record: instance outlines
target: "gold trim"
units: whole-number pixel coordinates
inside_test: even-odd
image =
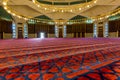
[[[94,22],[96,20],[100,20],[111,17],[112,16],[114,16],[120,13],[120,8],[119,8],[117,9],[116,9],[110,12],[104,14],[98,15],[100,16],[91,17],[92,20],[93,18]]]
[[[50,5],[46,4],[40,3],[36,0],[32,0],[32,1],[35,5],[41,9],[46,11],[57,12],[77,12],[75,11],[79,12],[77,11],[82,11],[86,9],[88,9],[93,6],[97,3],[97,0],[92,0],[92,1],[80,4],[73,5],[63,6]],[[68,6],[69,6],[69,7],[68,8]]]
[[[12,15],[17,17],[20,18],[25,19],[23,20],[28,20],[29,18],[33,18],[32,17],[21,14],[14,10],[13,10],[9,7],[8,6],[8,1],[10,0],[3,0],[3,6],[6,11]]]
[[[32,0],[34,4],[35,4],[40,8],[45,10],[49,10],[55,12],[56,11],[63,12],[67,12],[82,11],[84,7],[85,10],[87,6],[87,8],[89,8],[97,3],[97,0],[94,0],[90,2],[84,4],[83,2],[82,8],[80,4],[78,5],[72,5],[74,6],[70,5],[67,9],[66,7],[54,6],[47,5],[43,4],[41,4],[36,0]],[[8,6],[8,1],[10,0],[3,0],[3,6],[6,11],[12,15],[18,17],[19,18],[23,18],[21,19],[27,20],[31,18],[32,18],[32,17],[21,14],[14,10],[13,10],[9,7]],[[120,8],[116,9],[110,12],[103,14],[99,15],[101,16],[95,16],[90,18],[94,20],[93,21],[97,20],[101,20],[105,18],[109,18],[110,16],[114,16],[120,13]]]

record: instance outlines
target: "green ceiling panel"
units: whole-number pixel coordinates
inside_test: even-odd
[[[120,19],[120,14],[117,14],[117,15],[109,17],[109,20],[113,20]]]
[[[56,2],[42,0],[36,0],[40,3],[46,4],[53,5],[51,4],[58,5],[70,5],[68,4],[72,5],[79,4],[92,1],[93,0],[81,0],[69,2],[61,2],[57,1],[59,2],[55,1]]]
[[[56,2],[55,1],[54,5],[69,5],[69,3],[65,2],[58,2],[60,3]]]
[[[7,20],[12,20],[12,16],[8,13],[6,12],[2,6],[0,6],[0,17]]]
[[[52,2],[44,1],[37,1],[44,4],[52,5]]]
[[[81,0],[79,1],[71,2],[70,5],[78,4],[87,2],[85,0]],[[92,0],[88,0],[90,1]]]
[[[78,15],[70,19],[71,20],[83,19],[86,19],[86,17]]]
[[[52,20],[52,19],[44,15],[39,16],[35,17],[36,18],[43,19]]]

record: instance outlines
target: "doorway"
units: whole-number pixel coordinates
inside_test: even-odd
[[[18,39],[22,39],[23,37],[23,32],[22,27],[18,27]]]
[[[40,32],[39,34],[39,38],[45,38],[45,33],[44,32]]]
[[[103,37],[103,26],[99,26],[98,29],[98,37]]]
[[[59,38],[63,38],[63,33],[62,28],[59,28]]]

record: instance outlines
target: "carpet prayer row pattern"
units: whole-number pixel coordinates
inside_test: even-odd
[[[43,40],[38,39],[34,39],[6,40],[0,40],[1,44],[0,45],[0,80],[119,80],[120,72],[120,39],[118,38],[111,38],[113,39],[105,38],[98,38],[94,39],[90,38],[82,39],[76,39],[72,38],[74,39],[41,39]]]

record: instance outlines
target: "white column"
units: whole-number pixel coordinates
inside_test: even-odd
[[[64,38],[67,37],[67,29],[66,25],[64,25],[63,30],[63,36]]]
[[[28,27],[27,23],[24,23],[24,38],[28,38]]]
[[[98,37],[98,34],[97,23],[95,21],[93,29],[93,37],[96,37],[94,38]]]
[[[104,24],[104,37],[108,37],[109,34],[108,29],[109,25],[108,27],[108,21],[105,21]]]
[[[59,30],[57,25],[55,25],[55,37],[59,38],[57,37],[59,37]]]
[[[15,38],[13,39],[17,38],[17,28],[15,22],[13,20],[12,25],[12,38]]]

